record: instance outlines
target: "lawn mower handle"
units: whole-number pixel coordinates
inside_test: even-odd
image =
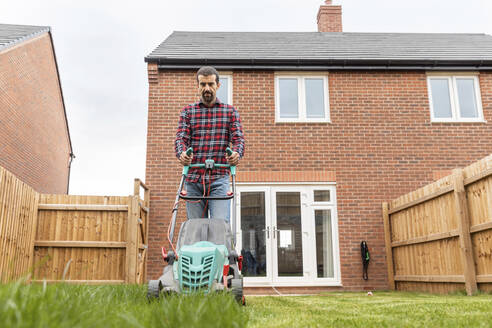
[[[172,218],[171,222],[170,233],[168,236],[169,240],[172,242],[174,233],[177,214],[178,209],[179,199],[192,200],[226,200],[233,199],[232,210],[232,219],[233,243],[235,248],[236,236],[236,207],[235,188],[235,184],[236,166],[232,166],[228,164],[214,164],[214,168],[229,168],[231,173],[232,183],[232,193],[224,197],[214,197],[206,196],[208,197],[198,196],[187,196],[186,194],[182,194],[184,183],[190,167],[205,168],[205,164],[196,164],[188,165],[183,167],[182,175],[178,190],[176,197],[175,204],[172,211]],[[193,150],[191,147],[186,150],[186,153],[188,156],[192,154]],[[229,157],[232,153],[232,150],[227,146],[226,152]]]

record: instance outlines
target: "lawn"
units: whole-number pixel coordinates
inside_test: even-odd
[[[368,296],[364,293],[328,293],[316,296],[247,297],[247,307],[238,306],[230,295],[197,295],[185,297],[172,297],[151,302],[146,301],[146,286],[77,286],[64,284],[54,285],[27,285],[20,283],[0,285],[0,327],[203,327],[492,327],[492,295],[483,294],[470,297],[458,294],[445,296],[425,294],[394,292],[375,292],[373,296]]]

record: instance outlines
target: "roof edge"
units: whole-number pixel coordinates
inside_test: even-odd
[[[376,68],[381,69],[424,69],[428,70],[437,69],[463,69],[461,68],[480,70],[488,67],[492,67],[492,60],[396,60],[386,59],[382,60],[366,59],[349,60],[343,59],[329,59],[325,60],[305,59],[277,60],[279,59],[182,59],[146,56],[144,62],[151,63],[157,63],[160,68],[172,69],[174,67],[177,69],[183,69],[187,67],[194,69],[204,65],[211,65],[217,67],[232,69],[286,69],[309,70],[344,69],[372,69]]]
[[[51,29],[48,25],[44,27],[40,27],[41,29],[35,32],[30,34],[14,40],[11,42],[4,45],[0,45],[0,51],[3,51],[12,47],[18,44],[22,43],[26,41],[34,38],[44,33],[50,33]]]
[[[233,70],[252,70],[275,71],[327,71],[344,70],[348,71],[359,70],[369,71],[373,70],[386,71],[492,71],[492,65],[488,66],[483,66],[479,68],[475,68],[471,66],[393,66],[385,67],[387,66],[301,66],[303,67],[295,66],[244,66],[242,67],[238,66],[216,65],[214,67],[218,70],[230,71]],[[203,65],[158,65],[159,70],[197,70]]]
[[[71,138],[69,128],[67,113],[64,98],[63,90],[60,77],[55,48],[51,30],[50,30],[48,34],[49,34],[51,44],[53,53],[53,56],[55,63],[56,70],[60,92],[64,114],[67,131],[67,133],[70,149],[70,153],[71,157],[73,154],[73,150]],[[67,189],[67,193],[68,195],[68,191]]]

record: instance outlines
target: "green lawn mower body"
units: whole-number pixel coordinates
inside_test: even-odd
[[[199,290],[203,290],[207,292],[212,288],[213,283],[223,280],[222,272],[218,269],[229,265],[228,256],[228,252],[224,245],[216,245],[207,241],[201,241],[191,245],[183,246],[178,253],[179,257],[178,263],[173,267],[174,271],[174,278],[180,281],[180,289],[185,292],[191,292]]]

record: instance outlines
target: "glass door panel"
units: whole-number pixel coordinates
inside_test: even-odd
[[[277,273],[278,277],[287,276],[291,277],[296,276],[303,276],[303,263],[301,217],[301,196],[300,192],[276,192],[276,227],[274,233],[276,248],[277,262]]]
[[[267,237],[265,202],[265,192],[240,192],[240,198],[241,229],[242,243],[241,254],[243,257],[243,265],[242,274],[246,277],[267,277],[266,235]]]
[[[334,278],[333,245],[331,209],[321,209],[319,210],[315,210],[315,222],[316,240],[317,278]]]

